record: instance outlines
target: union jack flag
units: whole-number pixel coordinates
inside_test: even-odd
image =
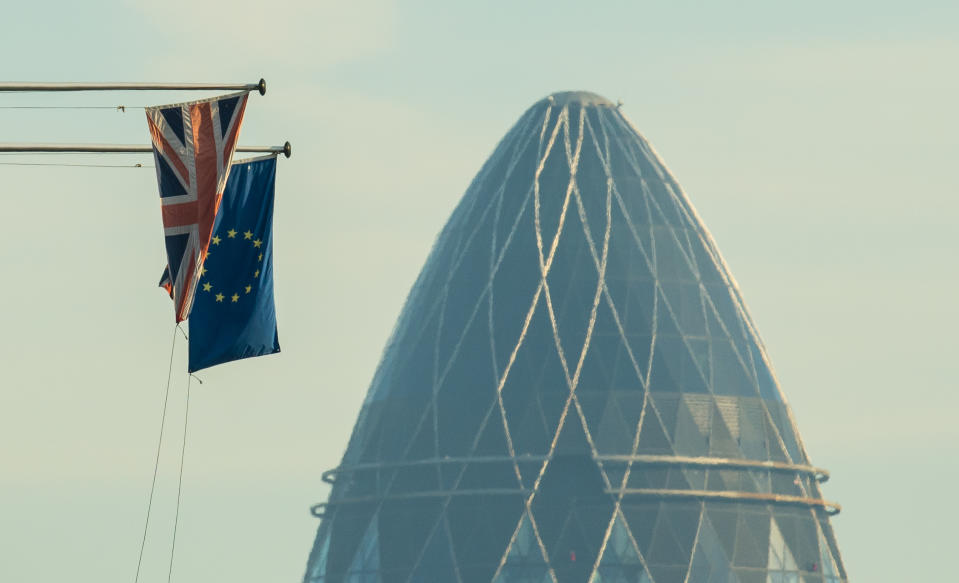
[[[226,183],[248,97],[248,91],[207,100],[145,108],[151,134],[160,194],[168,265],[160,286],[167,288],[174,300],[176,323],[188,319],[201,269],[209,247],[214,221]]]

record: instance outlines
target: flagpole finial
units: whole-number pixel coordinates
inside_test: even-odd
[[[283,147],[283,153],[286,158],[290,158],[292,153],[292,147],[289,141],[286,141]]]
[[[266,91],[266,83],[265,79],[261,78],[258,83],[257,88],[261,96],[265,95]]]

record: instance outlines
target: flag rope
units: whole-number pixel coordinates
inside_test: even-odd
[[[168,374],[162,410],[160,428],[155,463],[148,502],[145,522],[138,559],[134,583],[138,582],[147,535],[155,489],[165,423],[170,388],[172,376],[172,369],[176,340],[176,335],[179,325],[174,327],[169,361]]]
[[[173,534],[170,555],[167,583],[170,583],[172,577],[178,521],[181,501],[183,471],[187,439],[187,435],[189,412],[190,387],[193,374],[188,374],[188,380],[186,392],[186,399],[183,430],[183,437],[181,451],[178,486],[175,515]]]

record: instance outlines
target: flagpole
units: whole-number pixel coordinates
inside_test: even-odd
[[[15,153],[149,153],[153,151],[153,146],[101,144],[64,144],[42,143],[0,143],[0,152]],[[280,146],[236,146],[236,152],[247,153],[271,153],[282,154],[287,158],[291,157],[292,149],[291,145],[289,141]]]
[[[68,82],[56,83],[34,82],[0,82],[0,92],[66,92],[89,91],[172,91],[176,90],[199,91],[220,90],[243,91],[258,91],[261,95],[265,95],[266,89],[266,81],[261,78],[257,83],[241,84],[195,83],[80,83]]]

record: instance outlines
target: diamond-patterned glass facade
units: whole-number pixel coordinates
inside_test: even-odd
[[[304,580],[315,583],[521,583],[845,582],[846,577],[828,517],[839,508],[822,499],[819,484],[826,474],[811,465],[755,328],[719,252],[688,199],[651,147],[613,104],[591,93],[560,93],[534,104],[507,134],[472,183],[438,239],[408,299],[369,390],[341,465],[325,475],[334,484],[328,501],[313,508],[322,519]]]

